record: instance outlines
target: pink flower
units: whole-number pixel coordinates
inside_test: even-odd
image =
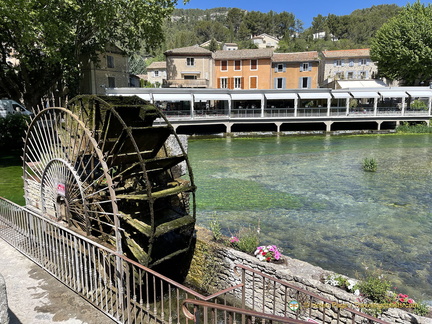
[[[410,304],[411,304],[415,303],[413,299],[408,299],[408,301],[406,301]]]
[[[239,239],[236,237],[234,236],[230,238],[230,242],[233,243],[239,242]]]
[[[400,298],[408,298],[408,295],[402,294],[401,293],[397,296]]]

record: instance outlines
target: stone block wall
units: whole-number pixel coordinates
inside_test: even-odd
[[[338,305],[343,305],[351,308],[358,309],[359,297],[340,288],[322,283],[322,278],[334,273],[308,263],[285,256],[283,264],[268,263],[260,261],[253,256],[211,241],[212,235],[209,231],[199,228],[197,234],[197,245],[191,268],[187,280],[190,284],[201,288],[209,293],[215,292],[232,286],[241,283],[241,277],[233,271],[236,264],[241,264],[268,275],[314,293],[331,301]],[[255,281],[254,302],[250,293],[246,298],[246,305],[251,307],[253,302],[257,310],[262,309],[264,303],[264,309],[271,310],[269,306],[275,296],[278,302],[276,312],[282,314],[286,301],[295,300],[296,296],[292,293],[278,287],[265,287]],[[391,323],[407,323],[432,324],[432,319],[415,315],[400,309],[393,308],[384,312],[380,318]],[[321,318],[323,308],[313,306],[311,317]],[[246,286],[251,287],[253,281],[258,279],[251,276],[246,276]],[[326,308],[326,316],[336,316],[333,308]],[[233,295],[237,299],[241,299],[241,292],[238,288]],[[348,322],[348,314],[341,312],[342,317],[346,318],[341,322]],[[292,295],[287,297],[286,293]]]

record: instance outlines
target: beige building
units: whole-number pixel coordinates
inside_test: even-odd
[[[343,50],[323,51],[321,59],[319,77],[319,83],[321,87],[328,87],[337,88],[337,82],[344,80],[371,80],[375,79],[378,71],[377,65],[370,59],[370,53],[369,49],[351,49],[347,50]]]
[[[213,52],[195,45],[193,46],[169,50],[165,52],[166,60],[167,81],[164,86],[169,87],[207,88],[213,88]]]
[[[281,53],[274,53],[272,61],[273,63],[272,69],[273,89],[295,89],[297,88],[304,89],[318,88],[318,77],[319,61],[318,52],[314,51],[307,52]]]
[[[104,54],[99,54],[99,63],[94,63],[89,59],[84,62],[83,73],[83,77],[80,84],[80,93],[85,94],[105,94],[105,88],[126,87],[130,87],[128,68],[128,57],[118,48],[114,46],[110,46]]]
[[[276,37],[264,33],[259,35],[252,37],[252,42],[256,45],[257,45],[259,49],[266,48],[271,48],[276,49],[280,46],[278,45],[279,41],[280,40]]]
[[[147,81],[156,86],[154,87],[161,87],[165,82],[166,84],[167,75],[166,62],[152,62],[147,68]]]

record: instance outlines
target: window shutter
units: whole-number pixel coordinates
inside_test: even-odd
[[[303,77],[300,77],[299,79],[298,88],[302,88],[302,83]]]
[[[277,89],[277,80],[279,79],[275,78],[274,79],[274,89]]]
[[[303,72],[303,63],[300,63],[300,72]]]
[[[276,64],[274,64],[275,72],[277,73],[278,72],[277,69],[278,65]]]
[[[308,71],[311,71],[312,69],[312,63],[310,63],[312,62],[308,63]]]
[[[337,66],[337,60],[334,60],[334,66]]]
[[[242,77],[240,78],[241,82],[240,80],[241,84],[241,89],[244,89],[245,88],[244,81],[244,77]]]
[[[284,62],[283,67],[283,72],[286,72],[286,65]]]
[[[368,58],[366,61],[366,65],[368,66],[370,61]]]
[[[234,88],[234,84],[232,83],[234,83],[234,79],[232,78],[228,78],[227,83],[228,83],[228,87],[229,89],[233,89]]]
[[[218,88],[222,88],[221,83],[221,78],[218,78],[217,81]]]
[[[310,89],[311,87],[311,77],[308,77],[307,80],[307,88]]]
[[[341,60],[341,66],[344,66],[344,60]]]
[[[362,60],[360,59],[359,58],[358,65],[361,66],[361,64]]]
[[[282,78],[282,88],[285,89],[286,89],[286,78]]]

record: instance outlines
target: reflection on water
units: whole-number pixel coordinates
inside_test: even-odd
[[[282,246],[285,254],[337,272],[352,276],[364,272],[365,266],[377,266],[389,272],[393,283],[400,291],[425,300],[432,300],[431,286],[432,282],[432,223],[430,190],[432,165],[431,135],[394,135],[358,136],[322,136],[215,139],[189,140],[189,153],[197,186],[198,223],[207,226],[212,217],[217,217],[227,233],[234,232],[242,226],[255,226],[260,222],[263,243],[270,243]],[[365,157],[374,157],[378,163],[378,170],[375,174],[362,171],[362,162]]]

